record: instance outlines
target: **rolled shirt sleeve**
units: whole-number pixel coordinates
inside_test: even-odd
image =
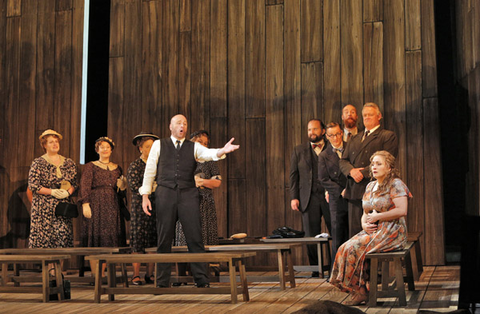
[[[140,196],[145,194],[150,195],[152,191],[153,182],[156,176],[158,159],[159,159],[161,147],[160,140],[156,140],[153,144],[148,157],[145,170],[142,186],[139,189]]]

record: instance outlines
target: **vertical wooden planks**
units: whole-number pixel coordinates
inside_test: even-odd
[[[372,23],[365,23],[364,26],[364,102],[375,102],[380,108],[384,108],[384,78],[383,55],[383,23],[379,22]]]
[[[125,174],[127,169],[128,161],[124,159],[124,153],[127,149],[132,150],[130,146],[130,138],[127,138],[123,129],[125,121],[123,118],[125,109],[125,94],[123,93],[124,79],[124,64],[125,60],[122,58],[110,58],[109,63],[109,84],[108,104],[109,108],[108,115],[108,134],[114,141],[116,145],[116,149],[112,153],[112,158],[115,163],[119,163],[123,169]],[[119,123],[119,121],[123,121],[123,123]]]
[[[423,97],[434,97],[438,94],[437,87],[436,55],[435,40],[434,4],[434,0],[421,0],[421,35],[422,43],[421,41],[422,53],[422,77]]]
[[[383,20],[383,14],[384,0],[364,0],[363,3],[363,18],[364,22],[378,22]],[[388,5],[388,2],[385,4]]]
[[[191,119],[192,131],[200,129],[209,129],[209,101],[210,75],[210,56],[210,13],[211,11],[210,0],[205,0],[197,1],[192,2],[193,12],[196,12],[192,17],[192,56],[196,56],[192,60],[192,96]]]
[[[265,41],[266,43],[265,32],[266,22],[265,17],[266,15],[265,0],[245,0],[245,8],[246,12],[245,23],[246,50],[245,59],[246,107],[246,118],[265,117],[265,82],[266,78],[265,67],[266,60],[265,51]]]
[[[227,57],[228,67],[228,133],[229,137],[234,136],[236,139],[236,143],[242,145],[246,144],[245,115],[245,70],[246,66],[245,61],[245,0],[234,0],[228,2],[228,33],[227,37],[228,53]],[[246,160],[245,150],[241,150],[229,157],[228,164],[229,178],[245,178],[245,165],[244,161]],[[232,206],[237,206],[237,204],[232,204]]]
[[[64,117],[71,117],[72,75],[71,77],[72,69],[72,19],[73,15],[71,10],[61,11],[56,12],[55,27],[55,73],[54,104],[54,126],[58,132],[62,134],[65,139],[71,139],[70,121]],[[70,145],[74,144],[67,141],[62,141],[62,152],[70,152]]]
[[[197,129],[196,124],[198,118],[198,106],[191,106],[191,93],[192,61],[192,32],[188,31],[189,32],[180,32],[179,49],[179,65],[178,69],[179,85],[178,89],[179,95],[178,94],[179,104],[179,112],[183,114],[188,118],[190,118],[189,128],[192,132]]]
[[[190,32],[192,29],[192,0],[180,0],[180,14],[179,12],[180,18],[180,33],[185,32]]]
[[[422,64],[422,51],[412,51],[406,53],[406,68],[409,69],[406,73],[406,132],[405,136],[409,139],[407,143],[407,158],[408,162],[405,170],[408,174],[408,181],[405,182],[414,196],[409,203],[409,209],[407,218],[409,231],[422,231],[425,227],[424,211],[425,205],[424,159],[417,156],[425,156],[424,147],[423,109],[422,92],[422,78],[421,74]]]
[[[323,11],[322,13],[323,0],[301,0],[301,52],[301,62],[308,62],[323,61]]]
[[[210,57],[210,117],[227,117],[227,0],[212,0],[211,7],[211,24]]]
[[[7,186],[6,182],[6,171],[3,167],[5,158],[5,153],[6,149],[4,136],[5,132],[4,128],[6,123],[5,119],[6,107],[5,109],[6,91],[6,72],[4,66],[6,63],[6,49],[2,48],[0,51],[0,63],[5,70],[0,71],[0,181],[0,206],[4,205],[5,187]],[[6,2],[2,1],[0,4],[0,43],[6,43]],[[0,234],[4,234],[1,231],[1,224],[0,227]]]
[[[284,77],[283,64],[284,56],[283,51],[284,47],[283,36],[283,6],[268,6],[266,9],[266,36],[267,40],[266,47],[266,77],[269,78],[266,83],[266,173],[267,225],[267,230],[273,230],[278,227],[285,225],[285,208],[284,204],[285,192],[285,183],[284,185],[285,172],[284,168],[285,162],[285,146],[282,140],[278,141],[278,136],[284,133],[284,83]]]
[[[399,154],[397,160],[397,165],[400,170],[404,180],[409,180],[406,176],[406,150],[401,148],[406,147],[405,110],[405,41],[404,2],[400,0],[387,1],[389,5],[384,7],[384,46],[385,82],[385,106],[382,112],[384,119],[384,127],[395,132],[399,141]]]
[[[423,115],[424,127],[424,152],[431,152],[424,155],[424,162],[425,186],[429,188],[425,190],[425,226],[424,233],[425,245],[423,246],[425,259],[424,265],[441,265],[445,264],[445,254],[443,249],[438,248],[443,247],[444,239],[444,216],[438,210],[443,207],[443,187],[442,183],[443,179],[441,171],[432,171],[432,169],[442,169],[440,149],[440,140],[439,136],[440,132],[438,102],[436,98],[429,98],[423,100],[424,117]]]
[[[43,130],[54,127],[53,121],[54,111],[55,62],[55,54],[50,53],[55,50],[55,0],[38,1],[37,31],[38,33],[37,37],[36,76],[36,111],[39,113],[35,115],[35,129],[38,137]],[[39,156],[43,154],[43,149],[36,143],[34,155]]]
[[[405,50],[416,50],[421,49],[421,0],[405,0]]]
[[[323,63],[302,63],[302,121],[301,123],[303,130],[306,130],[308,121],[315,118],[321,118],[322,114],[323,86]]]
[[[9,17],[13,17],[17,16],[17,17],[21,15],[21,8],[22,0],[6,0],[7,5],[6,9],[6,16]]]
[[[125,0],[111,0],[110,27],[110,42],[109,55],[111,58],[114,57],[124,56],[125,42],[125,15],[129,13],[125,11]]]
[[[328,123],[332,121],[341,122],[341,111],[342,107],[341,98],[340,88],[341,84],[341,68],[340,64],[341,60],[340,41],[340,0],[330,0],[324,2],[324,24],[323,28],[324,34],[324,105],[326,109],[325,111],[324,122]],[[362,104],[353,104],[358,106]]]
[[[341,91],[343,104],[353,104],[357,106],[364,103],[363,94],[363,33],[362,2],[354,0],[340,0],[340,6],[341,10],[340,14],[341,42]]]
[[[63,11],[72,10],[73,6],[73,0],[56,0],[56,11]]]

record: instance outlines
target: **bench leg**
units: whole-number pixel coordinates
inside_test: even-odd
[[[278,265],[279,271],[280,290],[284,290],[286,289],[285,276],[285,263],[282,250],[277,250]]]
[[[20,274],[19,266],[18,264],[14,264],[13,267],[14,272],[13,273],[15,278],[19,278],[18,277]],[[18,282],[14,282],[14,286],[17,287],[21,286],[20,285],[20,283]]]
[[[405,257],[406,276],[406,280],[408,285],[408,290],[411,291],[415,291],[414,276],[412,268],[412,260],[409,252],[408,251]]]
[[[377,305],[377,294],[378,286],[377,282],[378,278],[378,259],[376,258],[371,258],[370,261],[371,261],[370,266],[370,288],[369,295],[368,306],[373,307]]]
[[[230,282],[231,298],[231,302],[232,304],[236,304],[237,302],[237,291],[236,274],[235,265],[233,259],[230,259],[229,263],[228,261]]]
[[[121,269],[123,282],[123,286],[127,288],[129,287],[128,277],[127,273],[126,264],[124,263],[121,264]]]
[[[397,284],[397,288],[399,297],[399,302],[400,306],[406,306],[406,298],[404,282],[403,277],[403,271],[402,267],[401,258],[395,258],[395,275]]]
[[[93,269],[95,275],[94,279],[95,283],[94,294],[94,302],[99,303],[100,303],[101,297],[101,287],[102,283],[101,272],[102,262],[103,261],[99,260],[95,263],[94,267],[94,271]]]
[[[386,291],[389,289],[390,277],[390,267],[389,269],[390,261],[388,260],[383,260],[382,262],[382,266],[381,273],[382,291]]]
[[[293,266],[293,262],[291,250],[287,250],[289,251],[286,251],[287,259],[287,263],[290,285],[291,288],[295,288],[296,287],[295,276]]]
[[[241,285],[242,289],[243,299],[244,302],[248,302],[249,300],[249,295],[247,278],[246,274],[245,265],[242,260],[243,259],[239,259],[237,262],[239,272],[240,276]]]
[[[42,288],[43,298],[43,302],[48,302],[49,300],[50,289],[49,288],[49,279],[48,262],[44,261],[42,263]]]
[[[63,285],[62,270],[60,260],[54,262],[55,268],[56,284],[58,299],[60,301],[65,299],[64,289]]]
[[[113,288],[111,287],[116,287],[116,264],[114,263],[109,263],[107,266],[107,275],[108,287]],[[114,294],[109,293],[108,296],[109,301],[114,301]]]
[[[316,244],[317,248],[317,256],[319,272],[320,278],[324,278],[323,269],[323,257],[322,248],[320,243],[318,243]]]
[[[415,241],[414,244],[414,250],[412,250],[413,255],[413,260],[415,261],[414,268],[415,276],[415,280],[419,280],[420,277],[423,272],[423,263],[421,251],[420,243],[419,241]]]
[[[8,278],[8,263],[2,263],[2,286],[7,286]]]

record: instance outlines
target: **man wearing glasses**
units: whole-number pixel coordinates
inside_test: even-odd
[[[348,218],[348,203],[342,196],[342,192],[346,185],[346,176],[340,171],[339,164],[340,159],[346,146],[346,142],[343,141],[343,131],[338,123],[333,122],[326,125],[326,135],[329,142],[325,150],[320,153],[318,160],[318,177],[321,183],[328,193],[328,198],[331,221],[332,249],[332,261],[334,260],[337,251],[341,244],[349,239]]]

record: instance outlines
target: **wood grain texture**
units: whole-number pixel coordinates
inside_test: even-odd
[[[427,98],[430,97],[434,97],[438,94],[437,85],[437,72],[435,40],[434,4],[434,0],[421,0],[421,28],[422,32],[421,36],[422,42],[421,44],[422,48],[422,77],[423,97]]]
[[[124,55],[125,41],[125,20],[126,14],[129,14],[129,12],[125,12],[125,0],[111,0],[111,8],[110,13],[111,17],[110,28],[110,46],[109,53],[110,57],[118,57]]]
[[[301,61],[306,62],[323,61],[323,11],[322,13],[323,0],[300,0],[301,6]]]
[[[210,117],[227,117],[227,32],[227,0],[212,0],[211,7],[211,23],[210,68]]]
[[[311,119],[322,117],[323,87],[323,63],[302,63],[302,125],[304,130]]]
[[[383,14],[384,0],[364,0],[363,3],[363,21],[366,22],[379,22],[383,20]]]
[[[421,0],[405,0],[405,50],[416,50],[421,49],[422,38],[421,37]]]
[[[10,17],[19,16],[21,15],[21,6],[22,0],[7,0],[6,3],[7,3],[6,12],[6,17]]]
[[[364,23],[364,96],[365,102],[375,102],[380,108],[384,108],[384,74],[383,51],[383,22],[376,22],[374,23]]]

